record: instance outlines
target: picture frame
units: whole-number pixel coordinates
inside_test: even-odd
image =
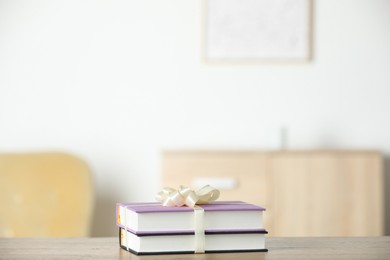
[[[312,0],[204,0],[205,11],[204,24],[204,56],[206,61],[244,61],[279,62],[290,61],[297,62],[302,61],[304,62],[312,60]]]

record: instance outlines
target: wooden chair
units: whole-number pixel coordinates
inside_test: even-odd
[[[89,235],[93,206],[93,186],[91,173],[85,162],[75,156],[63,153],[52,152],[46,153],[4,154],[0,154],[0,237],[83,237]]]

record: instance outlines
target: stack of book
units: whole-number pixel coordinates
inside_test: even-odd
[[[239,201],[220,201],[207,204],[197,205],[195,209],[190,207],[165,207],[160,204],[152,203],[117,203],[117,225],[119,229],[119,243],[122,248],[138,255],[150,254],[197,253],[232,252],[265,252],[265,237],[267,233],[263,225],[263,214],[264,208],[251,204]]]

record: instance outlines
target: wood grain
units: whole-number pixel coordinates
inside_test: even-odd
[[[275,259],[332,259],[336,260],[363,259],[389,259],[390,253],[390,237],[366,237],[310,238],[267,238],[267,247],[270,251],[266,253],[232,253],[210,254],[170,255],[137,256],[119,248],[118,238],[0,238],[0,258],[3,259],[154,259],[158,260],[173,259],[211,259],[216,260],[221,259],[266,259],[270,260]]]

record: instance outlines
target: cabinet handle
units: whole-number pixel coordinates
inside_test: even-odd
[[[233,178],[226,177],[224,178],[197,178],[193,179],[192,184],[192,186],[196,189],[202,188],[203,186],[208,185],[218,189],[232,189],[236,188],[238,184],[237,180]]]

